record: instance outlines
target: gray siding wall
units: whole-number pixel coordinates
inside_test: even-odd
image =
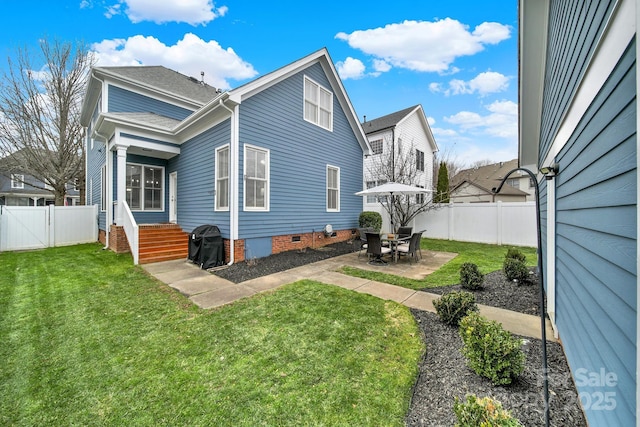
[[[198,226],[206,224],[217,225],[220,229],[222,237],[229,238],[230,234],[229,211],[216,212],[214,191],[215,187],[215,152],[216,148],[230,143],[230,119],[226,121],[184,143],[181,148],[181,154],[171,159],[168,164],[167,173],[177,171],[178,209],[177,213],[178,223],[184,231],[190,232]]]
[[[86,146],[87,161],[86,168],[87,172],[86,181],[86,189],[85,196],[87,205],[98,205],[99,213],[98,221],[99,229],[106,230],[106,215],[101,206],[101,170],[106,161],[105,152],[105,142],[97,139],[93,141],[93,147],[92,149],[90,136],[92,132],[92,122],[87,129]],[[97,109],[94,109],[93,120],[97,117]]]
[[[151,112],[178,120],[182,120],[191,114],[192,111],[181,107],[126,90],[116,86],[110,85],[108,91],[108,112]]]
[[[590,425],[634,425],[636,406],[636,277],[637,240],[636,231],[636,177],[637,173],[636,132],[635,41],[628,49],[588,110],[567,144],[559,153],[560,172],[556,178],[556,279],[556,308],[557,323],[568,360],[574,374],[610,372],[617,376],[616,387],[590,387],[577,378],[579,392],[590,398],[591,407],[585,407]],[[606,392],[614,393],[615,410],[604,410],[595,406],[597,397]]]
[[[328,131],[304,120],[303,113],[304,74],[328,89],[332,89],[320,65],[316,64],[243,102],[240,107],[240,183],[244,173],[243,154],[245,143],[270,150],[270,212],[249,212],[243,210],[243,193],[240,187],[240,238],[247,239],[319,231],[327,224],[331,224],[335,230],[357,227],[358,216],[362,210],[362,198],[353,194],[362,189],[363,171],[363,153],[335,96],[333,100],[333,131]],[[328,164],[340,168],[340,212],[326,212],[326,169]]]
[[[550,6],[549,29],[549,43],[547,56],[544,99],[543,103],[542,126],[540,145],[540,153],[547,152],[559,127],[562,116],[576,90],[591,55],[617,0],[552,0]],[[567,28],[573,29],[567,32]]]

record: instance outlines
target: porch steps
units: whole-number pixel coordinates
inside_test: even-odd
[[[139,263],[143,264],[180,259],[186,259],[188,255],[188,250],[189,234],[184,232],[178,225],[172,224],[154,224],[150,225],[139,225]]]

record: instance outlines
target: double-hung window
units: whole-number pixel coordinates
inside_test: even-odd
[[[304,119],[330,131],[332,130],[333,108],[333,93],[312,80],[305,76],[304,81]]]
[[[216,210],[224,211],[225,210],[229,210],[229,145],[216,149],[216,158],[215,162],[216,168]]]
[[[126,169],[126,200],[131,210],[162,210],[164,197],[164,168],[157,166],[148,166],[136,164],[127,164]]]
[[[327,165],[327,211],[332,212],[339,212],[340,208],[340,172],[339,168],[332,166]]]
[[[11,188],[14,189],[24,189],[24,175],[22,174],[11,174]]]
[[[244,204],[245,210],[264,211],[269,210],[269,151],[261,148],[250,146],[245,146],[244,157],[245,182],[244,199]]]

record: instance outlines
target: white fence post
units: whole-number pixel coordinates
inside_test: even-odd
[[[496,226],[497,228],[497,232],[496,241],[498,245],[502,245],[503,239],[503,216],[502,201],[497,201],[496,204],[496,214],[495,214],[497,222]]]
[[[46,245],[48,247],[55,246],[55,205],[48,205],[45,219],[46,223],[47,236]]]

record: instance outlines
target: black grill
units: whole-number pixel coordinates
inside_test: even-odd
[[[224,265],[224,244],[218,227],[214,225],[202,225],[195,228],[190,235],[188,251],[188,259],[203,269],[207,269],[219,266]]]

